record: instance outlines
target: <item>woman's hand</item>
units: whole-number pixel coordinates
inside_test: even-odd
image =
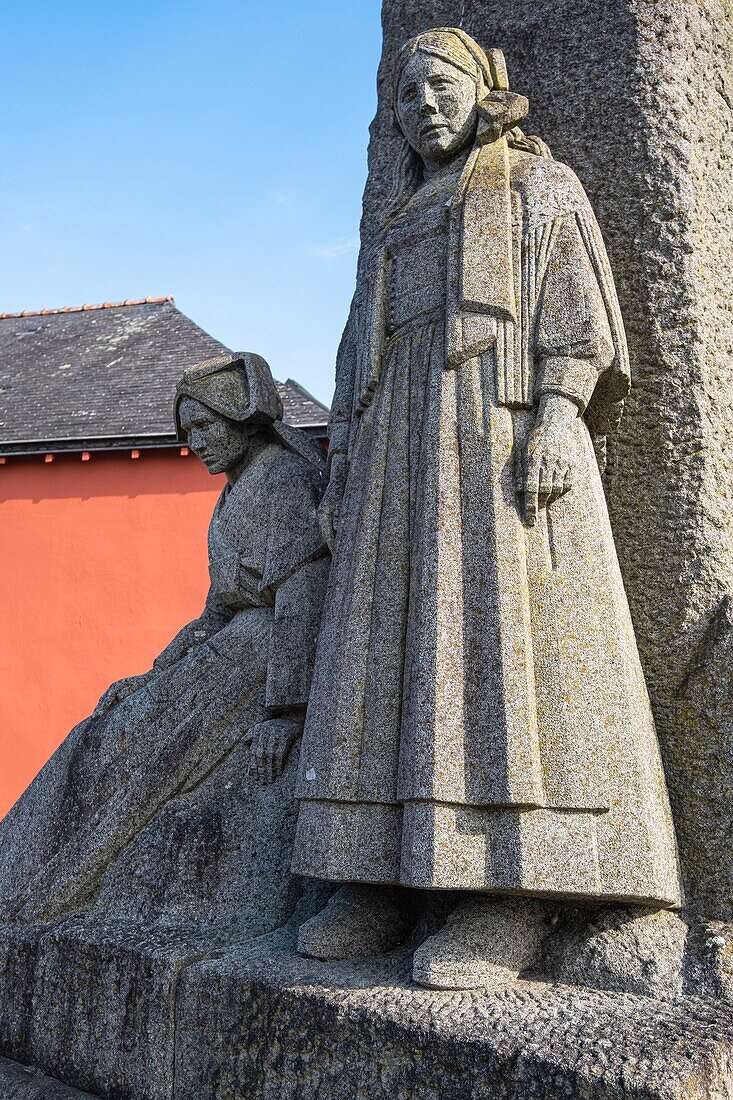
[[[540,509],[550,504],[572,488],[573,471],[577,458],[577,450],[573,426],[579,411],[575,403],[559,394],[548,394],[542,397],[535,425],[523,446],[518,446],[515,453],[515,487],[518,495],[523,495],[525,520],[528,526],[534,526]]]
[[[250,750],[250,771],[262,785],[268,785],[274,782],[283,772],[288,754],[292,746],[302,734],[303,721],[298,719],[275,718],[258,724],[248,731],[247,738],[251,741]]]
[[[331,458],[329,483],[318,510],[318,517],[321,531],[330,551],[334,550],[337,535],[339,515],[345,490],[348,470],[348,464],[346,456],[339,451]]]
[[[154,674],[152,670],[145,673],[124,678],[112,684],[101,697],[92,715],[93,718],[98,718],[104,715],[119,703],[147,684]]]

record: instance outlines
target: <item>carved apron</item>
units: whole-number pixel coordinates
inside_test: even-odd
[[[445,329],[448,239],[453,182],[430,201],[414,199],[388,232],[382,252],[385,330],[378,377],[370,381],[368,405],[352,426],[348,478],[301,755],[298,794],[301,804],[293,870],[317,878],[429,888],[573,895],[678,904],[680,896],[675,843],[656,738],[592,443],[582,417],[575,424],[579,455],[573,489],[541,514],[533,530],[524,525],[514,490],[513,452],[533,424],[533,410],[499,403],[496,344],[456,369],[446,369]]]

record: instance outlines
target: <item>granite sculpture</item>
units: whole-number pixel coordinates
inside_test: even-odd
[[[300,739],[329,559],[315,516],[325,480],[323,452],[301,432],[282,424],[282,406],[266,362],[255,354],[212,358],[186,371],[176,391],[176,431],[213,474],[226,473],[227,480],[208,530],[210,589],[202,615],[179,632],[146,673],[113,683],[89,718],[75,728],[2,823],[0,853],[0,914],[6,922],[39,923],[91,908],[99,916],[176,926],[265,931],[290,916],[298,888],[286,871],[293,830],[292,784],[269,797],[261,788],[280,780],[291,748]]]
[[[581,415],[602,465],[606,427],[609,463],[604,484],[657,716],[688,890],[683,911],[659,896],[656,906],[583,895],[538,899],[523,891],[484,909],[485,894],[356,883],[329,908],[311,880],[288,921],[264,936],[293,906],[276,904],[272,866],[286,879],[294,823],[291,800],[296,751],[274,785],[245,781],[251,751],[243,742],[211,778],[219,824],[240,804],[257,824],[222,873],[256,877],[267,914],[250,904],[208,905],[207,923],[192,935],[173,922],[169,907],[121,921],[108,885],[95,905],[49,923],[0,925],[0,1051],[0,1087],[18,1100],[105,1095],[120,1100],[349,1100],[363,1096],[406,1100],[730,1100],[733,1077],[733,926],[711,918],[731,916],[728,658],[733,618],[726,602],[714,613],[730,573],[729,441],[725,275],[730,268],[730,207],[718,201],[729,164],[728,14],[717,1],[581,0],[566,8],[533,0],[384,0],[385,39],[364,212],[359,287],[340,362],[370,349],[354,339],[354,316],[377,316],[363,297],[391,201],[388,184],[396,164],[402,180],[419,166],[394,123],[392,77],[404,39],[431,26],[458,22],[481,41],[505,45],[521,89],[530,89],[540,131],[578,168],[610,244],[636,379],[618,431],[594,415],[596,391]],[[516,509],[527,554],[530,609],[544,607],[528,546],[545,532],[553,582],[562,571],[568,528],[558,523],[580,486],[601,558],[580,563],[595,577],[608,562],[604,513],[586,441],[577,440],[572,476],[528,495],[524,455],[497,514]],[[177,817],[176,846],[155,854],[148,881],[170,863],[170,878],[191,867],[182,895],[217,860],[216,829],[201,833],[198,816]],[[607,394],[611,412],[625,391],[623,344],[614,338],[609,279],[600,277],[588,249],[588,310],[604,330],[599,291],[614,346],[580,358],[620,386]],[[510,196],[517,225],[538,209],[517,168],[522,153],[547,160],[539,139],[522,139],[515,125],[507,132]],[[529,408],[501,406],[483,377],[469,407],[487,411],[479,427],[493,447],[502,416],[528,428],[542,401]],[[474,913],[472,946],[459,934],[453,958],[436,974],[436,950],[417,972],[415,954],[440,928],[449,947],[460,897]],[[307,920],[321,908],[334,953],[353,954],[354,932],[377,953],[408,932],[404,945],[369,958],[315,959],[296,950],[324,924]],[[551,219],[560,193],[587,213],[586,201],[566,170],[548,160]],[[334,476],[321,516],[332,543],[346,531],[339,480]],[[441,474],[445,517],[452,502],[456,449],[448,447]],[[588,798],[614,794],[614,770],[606,777],[589,771]],[[393,606],[376,606],[369,627],[375,638],[399,616]],[[478,972],[486,985],[469,990],[419,988],[412,977],[473,985]],[[589,591],[574,633],[579,649],[597,627],[588,610]],[[334,422],[333,475],[339,466],[338,439],[361,430],[348,418]],[[374,701],[391,685],[364,667],[351,686],[358,693],[368,672]],[[546,769],[548,737],[540,745],[541,778],[562,779],[562,765]],[[634,783],[653,737],[648,732],[628,773]],[[213,918],[240,908],[241,922],[223,933]],[[473,436],[462,428],[458,458],[474,461]],[[401,409],[396,399],[386,436],[392,455]],[[524,105],[503,90],[503,109],[519,121]],[[534,849],[525,842],[515,851],[514,869],[521,873]],[[572,743],[567,749],[570,777],[583,773]],[[597,678],[603,701],[615,650]],[[487,833],[467,828],[461,840],[480,846]],[[613,605],[612,625],[626,617],[624,601]],[[465,514],[474,522],[479,505],[468,495]],[[354,838],[344,829],[339,839],[350,856]],[[597,823],[614,811],[584,809]],[[557,809],[518,805],[518,815]],[[493,164],[481,179],[486,186],[500,174]],[[489,609],[498,598],[498,584],[486,590]],[[532,656],[540,634],[530,617]],[[391,552],[387,566],[399,575],[400,559]],[[368,853],[373,838],[367,828],[359,837]],[[498,74],[501,58],[489,52],[487,62]],[[466,596],[454,622],[466,624]],[[495,501],[494,482],[479,500]],[[486,248],[479,271],[497,251]],[[465,905],[456,916],[466,932]],[[595,684],[585,695],[596,708]],[[362,917],[372,908],[371,933]]]
[[[724,733],[730,720],[720,696],[705,697],[704,683],[718,677],[720,645],[700,660],[713,623],[725,630],[725,605],[733,590],[733,320],[727,291],[733,272],[733,12],[724,0],[580,0],[560,8],[546,0],[383,0],[383,51],[378,76],[378,104],[371,132],[361,237],[367,248],[378,230],[400,137],[393,124],[391,84],[396,56],[407,38],[434,25],[459,25],[481,43],[504,47],[514,87],[531,97],[531,129],[545,137],[557,157],[572,165],[591,200],[609,252],[628,339],[633,385],[619,428],[610,439],[604,488],[656,724],[675,825],[688,911],[701,918],[733,921],[733,753]],[[730,694],[727,673],[717,690]],[[688,678],[693,664],[699,669],[695,685]]]
[[[415,36],[398,55],[393,88],[394,118],[403,138],[380,231],[361,263],[357,289],[341,349],[330,426],[330,481],[320,511],[334,555],[302,748],[297,793],[301,801],[293,865],[297,873],[345,884],[300,931],[300,951],[325,960],[371,954],[402,942],[413,918],[409,901],[394,887],[465,892],[443,927],[416,950],[412,977],[423,985],[451,988],[505,982],[538,959],[546,911],[528,898],[608,900],[657,908],[680,906],[681,890],[674,832],[653,721],[601,484],[607,436],[618,424],[629,388],[628,350],[609,262],[591,206],[575,174],[519,128],[529,103],[509,90],[504,58],[455,28],[438,28]]]

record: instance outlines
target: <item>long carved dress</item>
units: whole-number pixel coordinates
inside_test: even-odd
[[[341,351],[331,429],[333,449],[347,452],[349,468],[300,761],[297,795],[301,799],[293,869],[303,875],[341,881],[680,904],[680,887],[674,834],[653,723],[587,418],[602,429],[629,385],[622,326],[603,243],[581,186],[566,166],[516,151],[506,154],[511,187],[513,255],[519,318],[512,324],[485,317],[460,318],[459,342],[484,348],[450,367],[457,318],[450,305],[460,240],[452,222],[460,174],[417,192],[365,261]],[[573,425],[579,453],[573,488],[526,527],[514,491],[513,456],[534,423],[536,403],[546,391],[568,395],[584,413]]]
[[[329,560],[315,514],[323,489],[323,463],[313,445],[299,433],[282,427],[296,440],[291,451],[273,440],[258,453],[233,486],[226,485],[216,506],[209,530],[210,591],[203,615],[183,629],[156,661],[151,675],[130,697],[78,724],[0,825],[0,919],[24,923],[51,920],[90,904],[114,919],[196,925],[211,929],[229,925],[261,931],[288,919],[294,886],[283,880],[281,851],[289,852],[295,822],[288,790],[280,783],[264,789],[248,775],[247,731],[256,724],[307,701]]]

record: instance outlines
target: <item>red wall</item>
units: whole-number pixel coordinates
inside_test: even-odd
[[[180,627],[200,612],[207,590],[206,530],[223,478],[212,478],[195,458],[174,451],[142,452],[136,460],[128,452],[59,457],[48,463],[42,458],[8,459],[0,470],[0,817],[5,813],[70,730],[93,706],[111,681],[144,670]]]

